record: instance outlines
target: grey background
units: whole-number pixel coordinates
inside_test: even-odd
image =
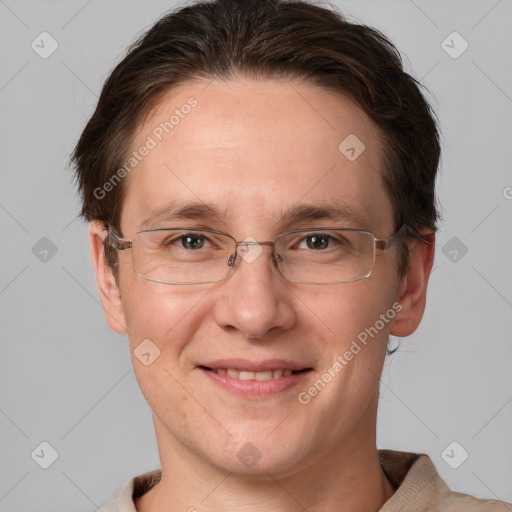
[[[0,295],[1,326],[0,399],[0,512],[89,511],[115,497],[123,483],[133,476],[160,466],[150,413],[134,379],[125,338],[108,330],[98,300],[88,249],[85,224],[76,219],[79,205],[65,162],[94,107],[103,81],[130,42],[175,3],[167,1],[47,1],[0,0],[0,36],[1,186],[0,190],[1,256]],[[445,219],[437,240],[437,251],[423,323],[413,336],[400,340],[401,349],[387,360],[382,381],[378,433],[378,447],[429,453],[441,475],[454,490],[512,502],[512,349],[511,336],[512,288],[512,166],[512,1],[349,0],[336,2],[342,10],[386,33],[406,56],[406,68],[433,92],[443,134],[443,163],[438,186]],[[43,30],[49,32],[60,46],[48,59],[42,59],[30,46]],[[440,455],[455,440],[470,454],[468,460],[453,470]],[[448,55],[440,44],[455,30],[470,44],[467,50],[456,59]],[[45,440],[58,452],[58,459],[47,469],[42,469],[30,455]],[[460,50],[460,40],[447,40],[453,51]]]

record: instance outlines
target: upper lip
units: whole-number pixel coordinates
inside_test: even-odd
[[[213,369],[232,369],[240,371],[249,371],[256,372],[268,370],[282,370],[289,369],[297,371],[305,369],[313,369],[310,365],[300,363],[292,361],[280,359],[272,359],[261,361],[254,361],[243,359],[232,359],[218,359],[202,363],[200,366],[204,366]]]

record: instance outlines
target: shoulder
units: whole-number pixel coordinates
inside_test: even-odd
[[[108,503],[108,504],[104,505],[100,508],[95,511],[96,512],[120,512],[123,510],[118,507],[118,504],[119,498],[116,498]]]
[[[108,503],[95,511],[96,512],[137,512],[135,506],[134,499],[141,496],[149,490],[160,481],[161,475],[161,469],[148,472],[130,479],[122,486],[118,497]]]
[[[484,500],[465,494],[452,491],[440,476],[428,455],[423,453],[413,453],[390,450],[378,450],[380,461],[388,479],[395,489],[395,493],[382,508],[380,512],[512,512],[512,504],[496,500]]]
[[[469,495],[451,491],[449,491],[444,495],[440,496],[434,503],[427,508],[425,512],[512,512],[512,504],[497,500],[491,499],[479,499]]]

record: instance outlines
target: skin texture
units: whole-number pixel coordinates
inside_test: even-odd
[[[250,264],[240,260],[226,279],[216,284],[168,285],[142,279],[133,272],[130,251],[119,251],[119,287],[104,260],[102,241],[106,233],[101,223],[92,222],[89,229],[93,260],[101,299],[110,328],[128,335],[135,375],[153,414],[162,468],[162,481],[135,503],[140,512],[196,509],[201,511],[252,510],[377,511],[394,492],[380,468],[375,440],[379,382],[389,334],[405,337],[416,330],[424,311],[427,281],[432,265],[434,244],[410,243],[411,257],[407,276],[398,279],[396,245],[378,255],[370,278],[346,284],[314,285],[290,283],[281,278],[272,263],[270,247],[263,246],[263,254]],[[122,235],[129,240],[153,210],[176,200],[217,205],[221,218],[161,220],[146,227],[201,226],[228,232],[240,241],[250,236],[259,241],[271,240],[286,230],[319,226],[366,228],[382,239],[394,233],[392,206],[381,180],[382,136],[377,127],[353,102],[306,83],[239,78],[226,82],[192,81],[170,91],[141,123],[132,147],[138,149],[154,129],[192,96],[199,102],[129,174],[121,217]],[[216,358],[243,358],[258,361],[274,358],[289,359],[315,368],[298,386],[264,399],[244,399],[214,384],[196,366]],[[306,406],[298,402],[297,393],[308,389],[345,352],[360,332],[371,326],[397,302],[402,309]],[[361,212],[361,220],[307,220],[291,224],[281,221],[282,212],[301,204],[321,205],[337,201]],[[351,133],[365,143],[365,151],[354,161],[349,161],[337,147]],[[160,349],[160,357],[145,367],[132,353],[148,337]],[[247,442],[256,446],[262,458],[249,468],[236,455]]]

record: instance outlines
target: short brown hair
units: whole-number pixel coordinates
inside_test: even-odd
[[[197,3],[166,14],[132,45],[105,82],[98,103],[71,156],[82,200],[82,216],[88,220],[99,220],[119,231],[121,205],[124,191],[124,180],[99,199],[97,190],[110,180],[123,164],[137,127],[143,118],[165,93],[182,83],[195,78],[228,80],[240,76],[266,79],[279,78],[305,80],[326,90],[348,96],[380,127],[386,141],[383,170],[384,185],[394,207],[395,229],[405,225],[408,237],[417,236],[420,228],[435,230],[439,215],[436,207],[435,182],[440,154],[439,134],[434,114],[421,92],[419,83],[404,70],[399,52],[383,34],[373,28],[348,21],[341,13],[303,1],[267,0],[217,0]],[[404,239],[400,242],[399,272],[402,276],[407,269],[408,257],[407,246]]]

